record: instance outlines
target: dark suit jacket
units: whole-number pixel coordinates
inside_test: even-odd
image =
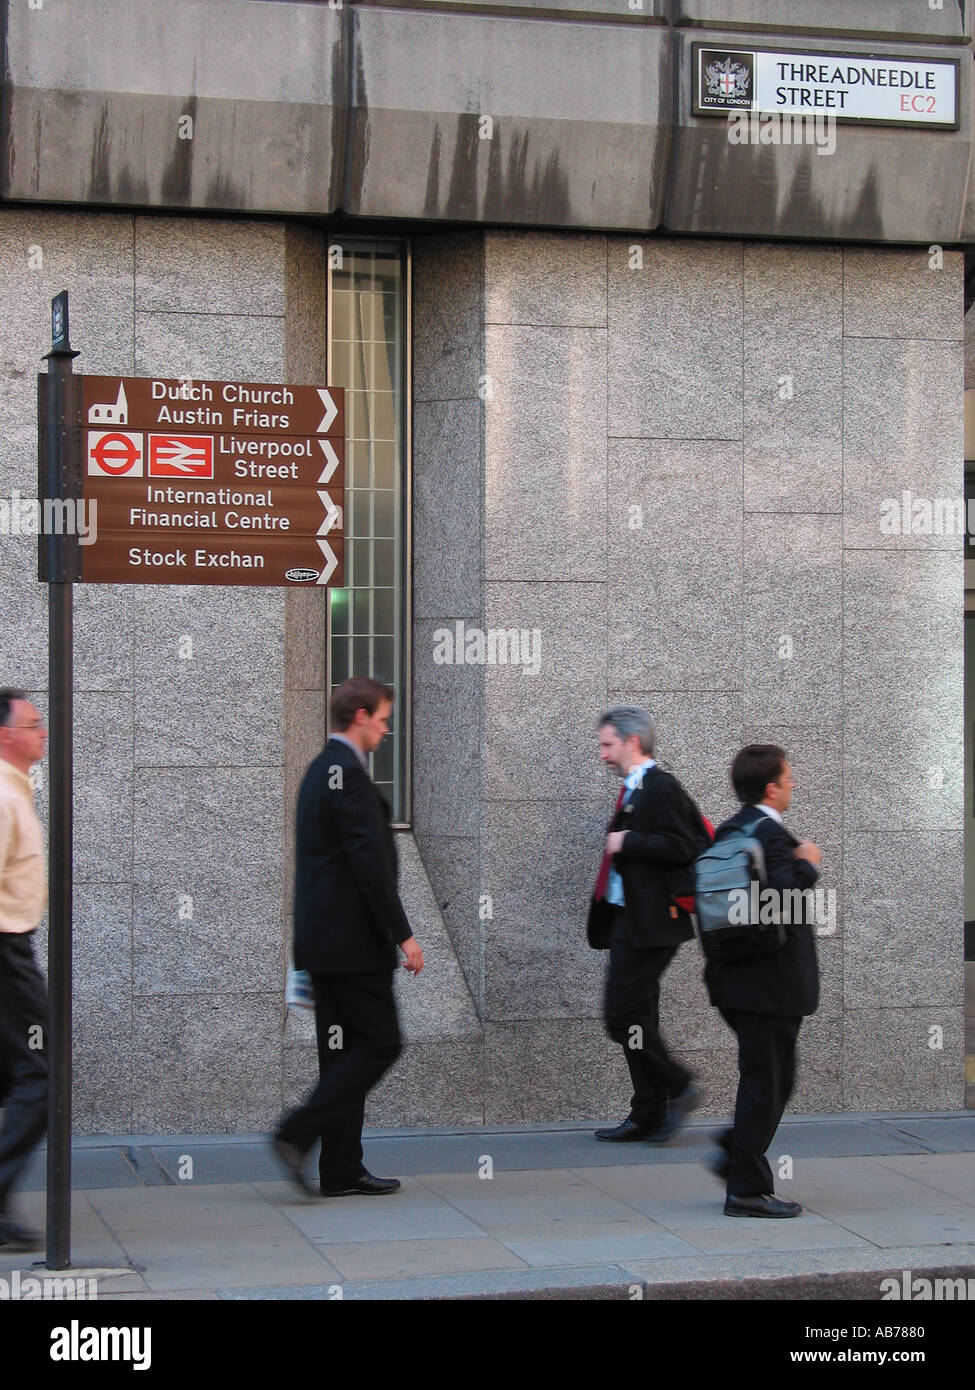
[[[718,1007],[772,1015],[796,1017],[814,1013],[818,1005],[819,978],[813,926],[808,912],[801,912],[803,919],[785,925],[786,940],[781,947],[776,946],[753,958],[731,962],[707,961],[704,976],[712,1003]],[[771,817],[763,816],[753,832],[764,848],[768,887],[780,890],[811,888],[819,876],[818,870],[807,861],[796,859],[792,851],[800,841]],[[738,827],[754,817],[757,808],[745,806],[719,828],[718,833],[727,826]]]
[[[675,777],[657,766],[645,773],[643,785],[635,790],[627,803],[616,812],[607,831],[625,830],[627,836],[613,862],[623,881],[625,930],[631,944],[642,947],[676,946],[694,935],[690,915],[679,909],[676,918],[670,912],[673,897],[693,892],[692,861],[708,841],[696,807]],[[592,901],[588,926],[591,945],[610,945],[604,929],[609,915],[605,903]]]
[[[398,864],[388,806],[361,765],[354,751],[345,743],[331,738],[307,770],[298,795],[296,826],[296,873],[294,911],[294,965],[313,974],[337,974],[395,969],[398,961],[396,946],[412,934],[397,891]],[[341,769],[341,787],[329,784],[339,779],[333,770]]]

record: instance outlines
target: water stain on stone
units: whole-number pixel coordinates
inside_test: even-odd
[[[442,146],[442,138],[439,122],[434,129],[428,161],[428,168],[423,213],[423,217],[427,219],[436,219],[439,214],[439,198],[440,166]]]
[[[174,150],[164,169],[161,187],[162,204],[188,205],[191,200],[191,187],[195,134],[198,109],[198,99],[195,93],[183,103],[173,122]],[[180,119],[187,115],[192,121],[193,138],[179,138]],[[196,84],[196,73],[194,64],[193,83],[194,89]]]
[[[108,102],[104,101],[96,128],[91,157],[89,195],[94,201],[110,201],[111,186],[110,173],[110,143]]]

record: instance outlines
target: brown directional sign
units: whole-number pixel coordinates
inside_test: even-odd
[[[197,583],[301,586],[341,584],[344,571],[344,393],[340,388],[169,378],[81,377],[82,500],[89,510],[89,535],[78,546],[82,582]]]
[[[338,388],[243,382],[197,380],[191,377],[157,379],[102,376],[82,377],[83,422],[85,427],[105,429],[115,425],[141,430],[162,429],[234,433],[344,436],[344,392]]]

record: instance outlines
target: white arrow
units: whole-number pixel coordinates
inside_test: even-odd
[[[325,466],[318,480],[319,484],[329,482],[339,463],[338,457],[329,440],[317,440],[326,460]]]
[[[337,522],[341,526],[342,514],[341,508],[334,504],[328,492],[319,490],[318,495],[327,513],[317,533],[318,536],[327,535]]]
[[[322,571],[317,581],[317,585],[325,585],[337,566],[338,560],[327,541],[319,539],[318,543],[326,559],[325,567]]]
[[[338,412],[338,407],[334,402],[329,391],[321,388],[316,388],[321,399],[326,413],[317,429],[318,434],[325,432],[334,420]]]

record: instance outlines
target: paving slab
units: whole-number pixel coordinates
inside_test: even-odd
[[[925,1160],[923,1156],[897,1156],[897,1168],[882,1158],[849,1157],[839,1160],[832,1158],[805,1159],[796,1162],[791,1180],[778,1183],[778,1191],[818,1211],[854,1209],[864,1210],[923,1204],[939,1200],[933,1184],[926,1184],[919,1172],[909,1167]],[[969,1160],[969,1169],[975,1166]]]
[[[975,1205],[952,1205],[949,1197],[942,1202],[921,1208],[909,1209],[901,1207],[863,1212],[850,1211],[837,1218],[850,1231],[870,1241],[878,1247],[885,1248],[927,1241],[936,1241],[948,1245],[975,1241]]]
[[[270,1230],[265,1227],[223,1228],[201,1233],[194,1230],[128,1231],[119,1238],[132,1264],[141,1271],[148,1286],[154,1290],[235,1286],[243,1287],[288,1282],[292,1284],[339,1282],[339,1271],[322,1252],[303,1237],[295,1228],[283,1223],[281,1228]]]
[[[885,1165],[889,1163],[892,1170],[933,1191],[950,1195],[963,1202],[975,1203],[975,1163],[970,1155],[938,1154],[883,1160]]]
[[[73,1266],[105,1268],[126,1268],[130,1263],[121,1245],[89,1200],[89,1194],[73,1191],[71,1201],[72,1257]],[[46,1193],[33,1191],[16,1193],[10,1206],[16,1216],[27,1228],[44,1232],[46,1225]],[[10,1253],[0,1246],[0,1276],[4,1276],[15,1268],[25,1269],[25,1262],[32,1263],[36,1257],[33,1253]]]
[[[277,1207],[266,1201],[248,1184],[197,1187],[185,1183],[178,1187],[151,1188],[139,1190],[94,1191],[88,1195],[92,1206],[114,1233],[168,1231],[187,1228],[193,1232],[251,1227],[288,1229],[290,1224]]]
[[[500,1242],[485,1236],[474,1238],[444,1238],[437,1240],[406,1240],[386,1242],[324,1244],[320,1248],[334,1266],[346,1279],[393,1278],[523,1267],[526,1263]]]
[[[585,1265],[600,1261],[638,1259],[691,1254],[694,1246],[660,1226],[655,1234],[634,1236],[608,1235],[578,1239],[570,1237],[556,1240],[511,1240],[507,1246],[531,1267]]]
[[[698,1165],[656,1163],[652,1165],[635,1163],[631,1161],[627,1164],[612,1168],[578,1167],[573,1170],[578,1177],[610,1195],[639,1209],[641,1201],[668,1198],[676,1200],[681,1198],[699,1196],[703,1193],[721,1191],[719,1181],[706,1169]]]
[[[368,1206],[361,1198],[336,1199],[323,1203],[312,1203],[287,1209],[287,1216],[301,1232],[314,1242],[341,1243],[472,1237],[477,1238],[484,1234],[481,1227],[448,1205],[416,1207],[399,1198],[379,1199]]]
[[[832,1249],[865,1247],[869,1241],[836,1223],[807,1221],[804,1216],[787,1220],[765,1220],[716,1218],[715,1225],[675,1229],[675,1235],[702,1251],[717,1253],[736,1251],[777,1250],[804,1251],[827,1248]],[[717,1226],[717,1219],[724,1219],[725,1225]]]

